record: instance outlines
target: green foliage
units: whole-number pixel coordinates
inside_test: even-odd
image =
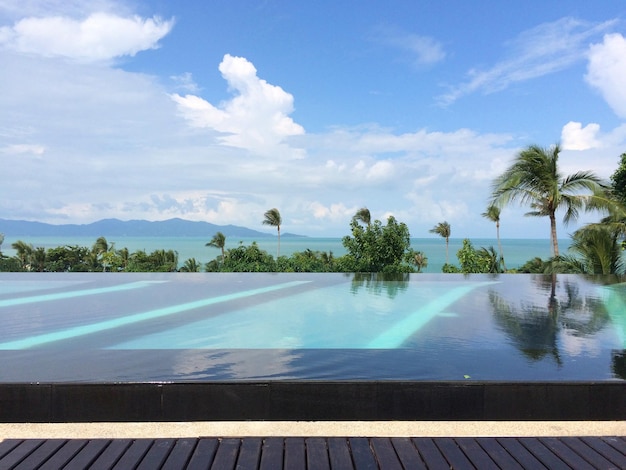
[[[61,247],[51,248],[47,250],[46,271],[53,272],[86,272],[91,270],[91,264],[89,261],[90,250],[88,248],[75,245],[73,246],[66,245]]]
[[[569,250],[581,257],[579,265],[583,273],[590,274],[622,274],[624,271],[624,266],[622,260],[622,250],[619,241],[620,232],[611,228],[611,226],[595,225],[590,225],[575,232],[572,238],[572,244]]]
[[[200,265],[195,258],[190,258],[185,261],[184,265],[180,268],[180,272],[199,272],[201,267]]]
[[[549,261],[544,261],[539,257],[535,257],[529,260],[517,269],[516,272],[521,273],[526,273],[541,274],[545,273],[548,268]]]
[[[556,212],[560,209],[565,209],[564,223],[577,220],[580,210],[602,209],[606,198],[602,191],[607,187],[592,171],[582,171],[563,177],[559,170],[558,161],[560,150],[558,145],[548,149],[533,145],[521,151],[508,169],[494,181],[491,205],[499,207],[515,202],[529,206],[531,210],[525,214],[531,216],[546,217],[550,218],[550,235],[554,256],[559,256],[556,222]]]
[[[378,219],[364,228],[354,217],[350,224],[352,236],[343,236],[342,243],[349,253],[340,260],[339,269],[344,272],[378,272],[391,273],[412,272],[412,267],[406,263],[406,256],[410,249],[410,234],[407,226],[403,223],[398,223],[394,217],[390,216],[385,227]]]
[[[493,247],[485,248],[483,247],[478,250],[475,249],[469,239],[464,238],[462,248],[458,250],[457,255],[460,264],[460,268],[447,264],[443,266],[442,271],[447,273],[458,272],[466,274],[473,273],[502,273],[500,257]]]
[[[620,162],[618,167],[615,172],[611,176],[612,189],[615,195],[622,203],[622,204],[626,204],[626,153],[623,153],[620,157]]]
[[[211,272],[276,272],[276,260],[265,251],[260,249],[255,241],[251,245],[247,246],[241,245],[235,248],[227,250],[222,263],[214,262],[210,262],[205,265],[206,271]]]
[[[134,252],[130,257],[126,271],[131,272],[173,272],[177,271],[178,261],[178,253],[173,250],[166,250],[160,249],[148,254],[143,250]]]

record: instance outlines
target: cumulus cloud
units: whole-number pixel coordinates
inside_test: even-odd
[[[509,44],[509,51],[506,58],[485,70],[469,70],[468,80],[460,84],[451,86],[449,92],[437,97],[439,104],[448,106],[463,96],[476,92],[491,93],[505,89],[514,83],[525,81],[560,71],[585,58],[587,53],[588,41],[596,36],[605,32],[616,23],[614,20],[593,24],[570,17],[566,17],[556,21],[542,24],[524,32]]]
[[[51,57],[61,57],[86,62],[101,62],[124,56],[133,56],[141,51],[157,48],[159,40],[169,33],[173,25],[173,20],[165,21],[158,17],[144,19],[138,16],[122,17],[110,13],[98,12],[80,20],[65,16],[31,17],[21,19],[12,26],[0,28],[0,46],[14,52]]]
[[[561,139],[562,148],[565,150],[586,150],[599,147],[601,146],[600,142],[597,137],[601,127],[595,123],[591,123],[583,128],[582,123],[570,121],[562,128]]]
[[[304,134],[304,129],[289,116],[293,111],[293,96],[278,86],[272,85],[257,76],[257,71],[253,64],[243,57],[236,57],[226,54],[218,68],[235,96],[231,99],[216,106],[198,96],[173,94],[172,99],[177,103],[180,113],[195,127],[211,129],[223,133],[221,140],[224,144],[268,155],[273,153],[287,137]],[[287,151],[289,157],[299,157],[301,153],[281,147],[283,151]]]
[[[588,83],[599,91],[605,100],[617,115],[622,118],[626,118],[626,86],[624,86],[626,74],[626,38],[620,34],[606,34],[602,43],[592,45],[589,50],[589,57],[588,70],[585,77]]]

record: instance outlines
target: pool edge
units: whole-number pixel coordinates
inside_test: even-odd
[[[575,421],[582,420],[601,421],[626,420],[626,381],[594,382],[427,382],[405,381],[260,381],[254,382],[82,383],[0,383],[0,422],[10,423],[25,422],[41,423],[82,422],[276,421],[553,421]]]

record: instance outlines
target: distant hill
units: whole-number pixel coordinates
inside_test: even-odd
[[[206,222],[190,221],[176,218],[163,221],[134,220],[124,221],[116,219],[105,219],[88,224],[68,224],[58,225],[27,221],[0,219],[0,232],[12,237],[25,236],[74,236],[97,237],[101,236],[110,237],[174,237],[178,236],[183,237],[210,237],[219,231],[228,236],[251,237],[275,237],[276,235],[239,226],[231,225],[218,225]],[[281,233],[281,237],[299,237],[300,235]]]

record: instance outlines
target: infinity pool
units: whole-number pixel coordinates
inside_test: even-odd
[[[485,380],[489,381],[626,380],[626,286],[620,278],[589,278],[573,275],[545,276],[523,275],[408,275],[386,279],[374,275],[342,274],[118,274],[106,273],[72,274],[0,273],[0,382],[206,381],[275,379],[322,380]]]

